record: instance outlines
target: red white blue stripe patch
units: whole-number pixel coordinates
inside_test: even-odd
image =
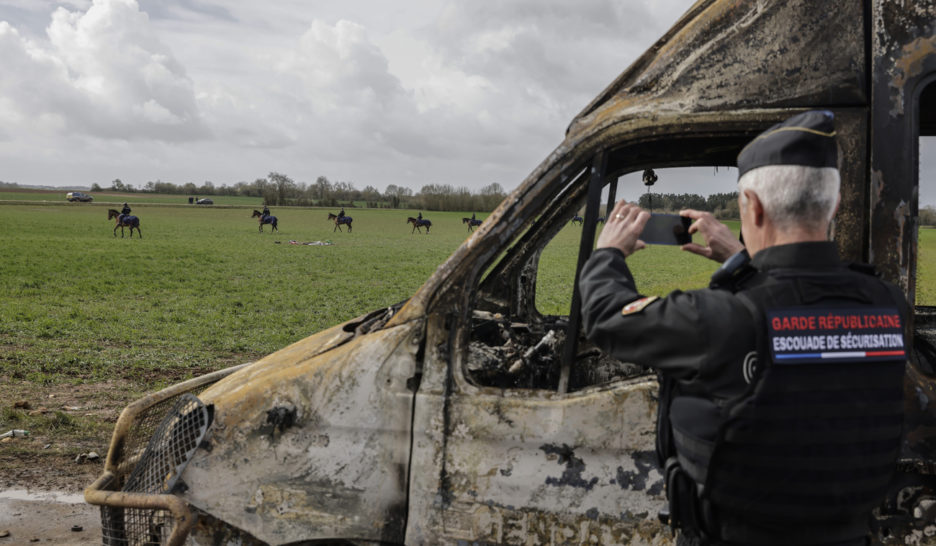
[[[813,363],[817,362],[902,360],[906,359],[902,320],[896,308],[792,308],[767,311],[768,341],[773,362],[778,364]]]

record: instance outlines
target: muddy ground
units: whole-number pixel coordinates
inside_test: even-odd
[[[100,513],[98,508],[84,503],[82,491],[101,474],[113,426],[120,412],[136,395],[109,383],[41,387],[0,377],[0,435],[11,429],[29,430],[29,435],[0,439],[0,546],[12,545],[47,544],[78,545],[101,543]],[[95,452],[100,458],[88,462],[86,455]]]

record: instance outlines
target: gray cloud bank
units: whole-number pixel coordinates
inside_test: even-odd
[[[149,180],[230,184],[280,171],[307,183],[322,175],[364,186],[451,184],[476,189],[495,181],[511,189],[558,144],[570,119],[674,22],[691,3],[687,0],[580,0],[514,0],[498,2],[416,0],[404,4],[360,0],[260,3],[243,0],[73,0],[69,2],[13,0],[0,7],[0,56],[5,59],[0,84],[0,180],[30,184],[107,184],[116,177],[139,187]]]

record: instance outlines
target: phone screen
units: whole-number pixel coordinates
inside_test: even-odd
[[[645,226],[640,238],[643,241],[647,244],[678,245],[682,245],[691,242],[691,236],[688,231],[692,221],[690,218],[672,214],[652,213],[651,217]]]

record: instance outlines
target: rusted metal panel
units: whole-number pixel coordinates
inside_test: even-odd
[[[645,379],[566,397],[472,388],[464,384],[446,401],[444,393],[420,392],[416,403],[414,466],[422,471],[414,474],[412,487],[429,494],[412,495],[407,543],[453,543],[460,540],[508,544],[665,544],[667,535],[655,516],[663,504],[662,476],[656,466],[654,450],[655,380]]]
[[[864,105],[868,96],[864,48],[863,8],[860,2],[797,0],[785,2],[734,1],[700,2],[662,38],[615,81],[573,121],[568,135],[594,132],[596,127],[635,115],[656,115],[662,112],[726,111],[747,108],[781,108]],[[829,38],[834,37],[835,47],[829,47]]]
[[[406,513],[412,392],[408,381],[414,377],[424,321],[415,321],[357,338],[319,357],[316,340],[309,338],[269,356],[202,393],[201,400],[214,406],[215,420],[204,445],[189,464],[181,478],[189,488],[183,498],[201,510],[272,545],[333,537],[401,542]]]
[[[917,96],[936,73],[936,3],[931,0],[908,2],[901,0],[873,0],[872,51],[872,76],[877,84],[872,92],[871,199],[871,260],[887,277],[903,286],[912,302],[915,296],[915,281],[918,196],[916,183],[918,178],[917,136],[914,132]]]
[[[866,165],[868,139],[868,118],[866,109],[834,109],[836,124],[836,138],[839,154],[839,168],[842,182],[841,187],[841,199],[834,221],[834,238],[838,244],[842,258],[849,261],[867,261],[866,241],[867,233],[866,229],[869,211],[867,186],[868,180]]]

